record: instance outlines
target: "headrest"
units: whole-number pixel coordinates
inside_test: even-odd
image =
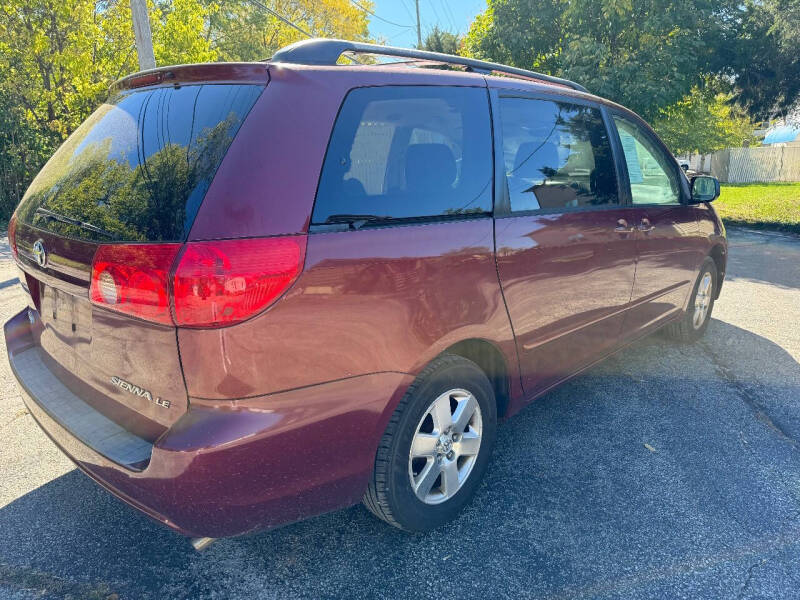
[[[452,152],[446,144],[434,143],[426,143],[422,144],[412,144],[407,148],[405,173],[406,179],[406,186],[409,191],[443,191],[451,187],[457,174],[456,163]]]
[[[553,141],[546,141],[545,143],[537,142],[525,142],[520,145],[516,154],[511,175],[516,177],[535,178],[537,179],[546,177],[545,172],[541,170],[545,168],[556,170],[560,168],[559,151],[559,145]]]

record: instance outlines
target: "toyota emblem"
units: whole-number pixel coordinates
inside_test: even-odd
[[[42,240],[37,240],[33,245],[33,254],[38,265],[42,268],[46,267],[47,263],[47,254],[45,250],[44,245]]]

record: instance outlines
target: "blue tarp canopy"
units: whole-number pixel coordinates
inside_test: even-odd
[[[762,144],[768,145],[770,144],[792,142],[800,138],[800,127],[791,125],[782,125],[769,129]]]

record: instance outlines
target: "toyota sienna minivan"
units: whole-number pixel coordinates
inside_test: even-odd
[[[8,228],[12,252],[31,302],[4,325],[8,355],[29,411],[54,442],[91,478],[126,502],[204,546],[212,539],[269,528],[362,501],[377,517],[406,530],[429,530],[453,518],[474,494],[488,466],[498,424],[543,393],[634,341],[659,329],[685,343],[703,336],[724,278],[727,252],[724,228],[710,204],[720,193],[715,178],[687,178],[664,144],[637,115],[564,79],[460,57],[334,40],[312,40],[288,46],[264,63],[177,65],[134,74],[113,84],[108,100],[69,137],[32,182]],[[342,55],[390,55],[396,62],[340,64]]]

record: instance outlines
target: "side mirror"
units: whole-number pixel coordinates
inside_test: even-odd
[[[683,171],[686,172],[689,170],[690,165],[687,163],[681,163],[681,165],[680,165]]]
[[[720,184],[717,178],[711,176],[699,175],[691,178],[691,203],[695,204],[711,202],[720,196]]]

